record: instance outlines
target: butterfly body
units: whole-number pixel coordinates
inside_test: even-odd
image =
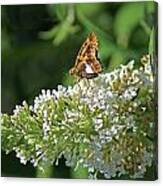
[[[77,56],[74,67],[71,68],[69,72],[70,74],[75,76],[79,79],[83,78],[90,79],[98,76],[98,75],[102,70],[99,60],[97,54],[98,56],[98,42],[95,34],[94,33],[90,33],[87,38],[85,42],[83,44]]]

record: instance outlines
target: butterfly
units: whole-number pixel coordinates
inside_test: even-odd
[[[102,71],[102,67],[101,67],[99,58],[98,57],[98,43],[96,35],[92,32],[91,32],[86,39],[78,53],[75,63],[75,65],[69,70],[69,74],[78,78],[78,80],[83,78],[90,79],[98,76],[98,74]]]

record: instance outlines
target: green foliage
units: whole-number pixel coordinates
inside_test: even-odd
[[[148,51],[149,49],[149,54],[152,55],[155,53],[156,53],[156,43],[155,39],[156,35],[155,37],[155,32],[154,28],[153,28],[150,34],[149,47]]]
[[[135,53],[137,59],[141,56],[135,50],[131,50],[130,44],[134,38],[133,32],[141,26],[142,27],[141,34],[142,35],[144,31],[147,39],[151,30],[151,24],[148,24],[149,21],[146,19],[154,13],[155,9],[155,2],[136,2],[134,3],[124,3],[119,6],[114,16],[109,13],[112,7],[104,3],[102,4],[68,4],[58,5],[56,6],[52,5],[48,5],[50,12],[55,12],[55,19],[58,19],[59,23],[56,25],[49,31],[41,33],[41,37],[45,39],[53,39],[53,43],[59,45],[65,40],[73,34],[78,34],[82,32],[80,31],[89,32],[94,31],[97,35],[100,41],[101,57],[104,60],[111,58],[110,62],[110,66],[111,70],[120,64],[125,62],[127,59],[131,58],[131,54]],[[147,45],[145,51],[146,53],[148,50]],[[116,37],[116,42],[114,41]],[[96,17],[96,19],[93,18]],[[139,38],[136,39],[139,40]]]
[[[144,3],[129,3],[125,4],[119,9],[117,14],[116,15],[114,25],[115,32],[118,44],[126,48],[128,45],[129,40],[130,36],[135,28],[136,27],[138,26],[143,19],[144,17]]]
[[[51,30],[46,32],[42,32],[40,33],[40,37],[44,39],[53,39],[53,43],[57,45],[58,45],[66,39],[69,35],[74,33],[78,30],[78,26],[73,25],[74,19],[74,9],[73,4],[68,4],[70,5],[57,5],[55,8],[56,15],[58,19],[60,22],[57,26],[55,25]]]
[[[138,69],[140,64],[139,57],[145,53],[149,53],[152,57],[156,50],[157,41],[155,37],[157,34],[156,8],[157,4],[151,1],[140,3],[102,3],[70,4],[28,5],[2,6],[1,10],[2,14],[2,79],[2,113],[11,113],[14,105],[19,103],[25,99],[31,105],[34,98],[43,88],[56,88],[58,84],[69,85],[73,87],[74,81],[68,74],[69,68],[74,64],[75,58],[80,47],[89,32],[95,32],[99,41],[99,56],[104,72],[111,71],[120,65],[126,63],[131,59],[135,59],[135,65]],[[28,137],[32,143],[40,143],[43,137],[42,130],[42,121],[38,126],[38,121],[33,120],[35,117],[27,104],[21,107],[26,108],[18,117],[19,121],[15,118],[6,114],[3,115],[5,126],[3,124],[3,135],[8,136],[13,133],[10,137],[1,139],[6,152],[13,151],[13,146],[20,146],[21,149],[28,149],[29,144],[22,134],[22,126],[22,122],[26,123],[27,128],[23,128],[24,131],[29,133]],[[6,156],[2,150],[2,175],[11,175],[24,176],[24,173],[31,172],[25,176],[36,176],[32,173],[36,170],[30,168],[30,163],[26,166],[20,166],[13,153]],[[40,161],[45,170],[45,174],[38,169],[36,175],[42,177],[47,176],[64,177],[68,178],[82,173],[85,178],[87,174],[84,167],[83,174],[80,169],[82,166],[77,163],[76,172],[69,173],[69,170],[61,162],[56,169],[62,171],[53,171],[53,176],[49,163],[44,164]],[[29,151],[24,150],[25,157],[30,159],[30,153],[35,154],[35,149],[31,149],[36,147],[31,145]],[[86,129],[91,133],[92,130],[89,124],[85,124],[85,128],[80,130]],[[59,109],[58,114],[59,118],[64,116],[59,114],[63,109],[64,103]],[[40,133],[35,134],[27,130],[33,126],[32,130]],[[147,170],[149,179],[152,176],[149,174],[151,168]],[[149,117],[152,117],[152,111],[149,111]],[[13,127],[14,128],[10,128],[11,122],[12,117]],[[105,126],[108,120],[105,116]],[[84,108],[83,112],[87,112],[87,108]],[[99,177],[99,170],[95,173]],[[64,161],[63,155],[60,161]],[[22,143],[27,145],[21,147]],[[123,42],[124,37],[128,38]],[[23,119],[24,114],[27,120]],[[26,162],[23,158],[21,162]],[[144,97],[147,93],[141,95]],[[9,166],[5,165],[7,161]],[[152,131],[148,131],[152,135]],[[127,35],[124,34],[127,30]],[[145,121],[140,120],[140,123]],[[146,101],[141,98],[143,102]],[[29,112],[27,116],[27,109]],[[13,164],[8,162],[15,162]]]
[[[82,80],[73,86],[64,87],[61,85],[58,86],[58,90],[42,90],[42,94],[35,98],[33,105],[29,105],[24,101],[22,106],[15,106],[14,114],[10,116],[6,114],[2,114],[2,149],[8,153],[14,150],[21,163],[26,164],[29,160],[34,167],[38,167],[42,174],[38,170],[38,175],[43,176],[46,171],[50,176],[49,169],[54,162],[57,166],[59,160],[63,155],[66,160],[66,165],[78,171],[72,174],[80,178],[85,178],[88,172],[90,178],[98,178],[100,172],[107,179],[115,177],[119,178],[123,175],[127,175],[131,178],[143,178],[147,167],[151,167],[155,157],[153,149],[153,136],[155,125],[153,110],[154,101],[153,83],[154,79],[151,69],[149,56],[141,58],[142,66],[138,69],[133,69],[133,61],[117,69],[110,73],[102,74],[98,77],[92,80]],[[86,168],[85,170],[77,169],[80,167]],[[81,176],[77,175],[84,171]]]

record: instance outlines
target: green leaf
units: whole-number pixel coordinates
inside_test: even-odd
[[[115,51],[117,52],[114,52],[111,58],[109,65],[109,70],[112,70],[118,66],[118,65],[123,64],[124,58],[124,53],[119,51]]]
[[[87,168],[83,168],[81,165],[77,165],[79,166],[75,169],[77,170],[71,169],[71,174],[72,178],[79,179],[87,179],[88,177],[88,169]]]
[[[117,43],[122,46],[126,48],[128,45],[129,39],[133,30],[137,27],[142,19],[143,19],[144,15],[144,4],[143,2],[140,2],[136,3],[124,3],[120,9],[118,11],[115,18],[114,27],[115,34],[117,39]]]
[[[67,11],[67,5],[65,4],[54,4],[56,5],[49,4],[51,5],[47,5],[47,9],[50,15],[55,18],[56,18],[57,16],[58,20],[63,21],[65,19]]]
[[[59,5],[55,6],[57,16],[60,21],[60,22],[51,29],[49,31],[41,32],[39,34],[42,39],[53,39],[53,44],[58,45],[62,43],[70,34],[74,34],[79,28],[78,25],[73,25],[74,21],[74,8],[73,4],[68,4],[70,5]]]
[[[145,4],[147,12],[148,13],[150,14],[155,12],[156,4],[156,2],[152,1],[150,2],[146,2]]]
[[[153,26],[150,36],[149,43],[149,45],[148,50],[150,55],[152,55],[156,52],[155,49],[156,45],[155,47],[155,30]]]
[[[55,8],[56,14],[59,20],[63,21],[65,19],[67,11],[67,5],[65,4],[57,4],[59,5],[55,5]]]
[[[48,178],[52,177],[53,173],[53,168],[54,170],[53,166],[48,165],[44,164],[42,164],[42,165],[39,165],[41,166],[36,169],[36,177],[39,178]],[[41,164],[43,162],[39,163]]]
[[[90,16],[97,15],[103,11],[105,7],[106,6],[102,3],[98,4],[86,3],[88,4],[80,3],[82,4],[78,3],[80,4],[76,4],[76,8],[81,10],[83,13],[85,15],[89,17]]]
[[[100,55],[102,59],[109,57],[114,51],[118,50],[117,46],[113,43],[111,36],[104,31],[99,27],[90,21],[88,17],[86,17],[82,11],[78,8],[77,9],[77,16],[82,25],[84,26],[88,33],[89,32],[95,32],[97,35],[100,41]]]

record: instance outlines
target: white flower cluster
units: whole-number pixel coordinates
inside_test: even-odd
[[[33,106],[29,106],[29,110],[33,113],[33,118],[40,123],[44,142],[34,144],[34,148],[39,147],[35,155],[32,155],[31,162],[36,166],[40,160],[49,160],[51,164],[64,154],[67,166],[74,166],[79,163],[88,168],[90,176],[97,171],[109,179],[113,177],[128,174],[130,178],[141,178],[146,171],[146,167],[151,165],[154,157],[153,150],[153,142],[147,138],[147,134],[154,129],[154,118],[152,114],[148,117],[148,112],[153,112],[153,85],[154,79],[150,63],[150,58],[148,56],[142,60],[142,66],[138,69],[134,69],[134,61],[129,62],[127,65],[123,65],[119,68],[110,73],[101,74],[97,77],[91,80],[83,79],[73,86],[66,87],[59,85],[57,90],[43,90],[39,96],[35,98]],[[20,157],[22,162],[26,162],[24,155],[18,151],[16,156]],[[21,107],[17,106],[14,112],[16,118],[22,108]]]

